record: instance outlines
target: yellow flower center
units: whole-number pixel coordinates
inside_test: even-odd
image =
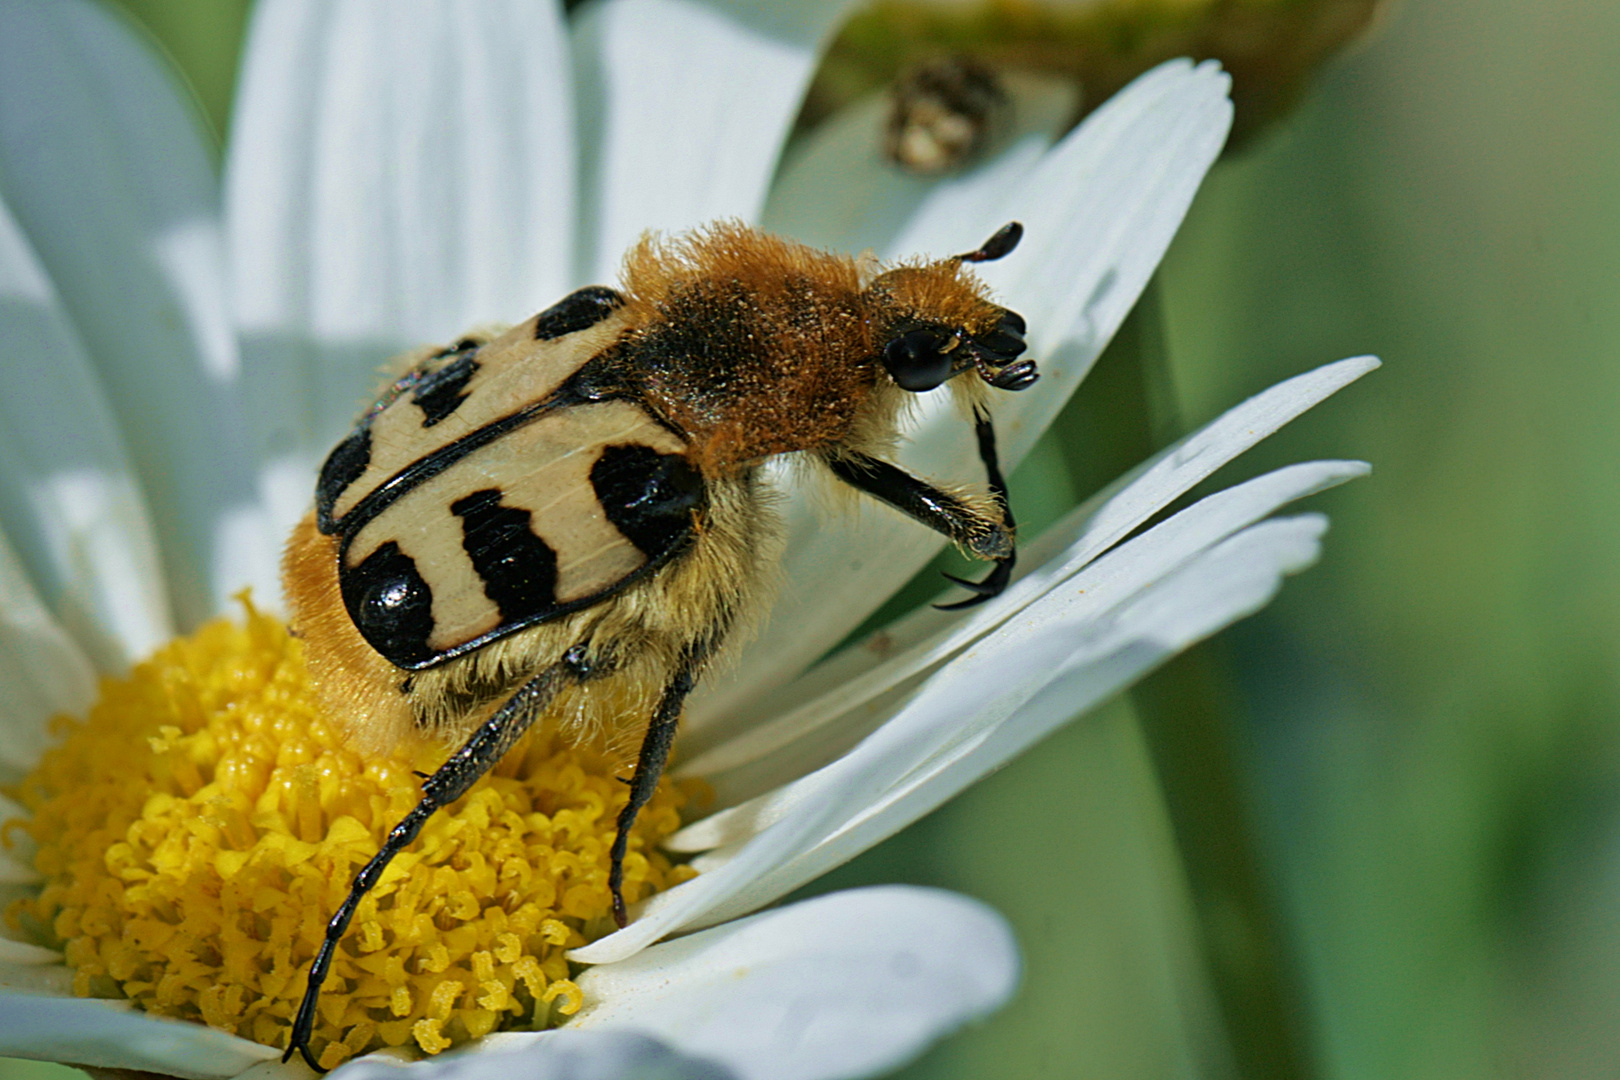
[[[12,926],[65,953],[80,996],[126,997],[150,1013],[195,1020],[271,1046],[284,1046],[315,950],[355,871],[377,851],[385,834],[419,799],[418,777],[444,760],[443,747],[408,747],[387,758],[365,758],[346,747],[341,728],[321,712],[307,678],[301,646],[278,621],[249,607],[245,627],[221,619],[167,646],[124,679],[106,679],[87,721],[56,720],[60,742],[11,793],[33,816],[6,826],[5,839],[20,830],[38,845],[33,863],[47,881],[39,895],[13,903],[5,915]],[[431,1054],[501,1027],[545,1027],[578,1010],[583,1002],[563,953],[612,929],[607,879],[615,816],[625,797],[617,756],[568,744],[543,728],[535,731],[459,802],[435,815],[358,909],[322,993],[312,1047],[324,1068],[371,1049],[410,1043]],[[677,828],[684,795],[666,785],[638,817],[625,866],[625,899],[635,900],[693,875],[658,852],[657,844]]]

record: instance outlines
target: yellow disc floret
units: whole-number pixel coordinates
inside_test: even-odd
[[[123,679],[106,679],[87,721],[57,720],[58,744],[12,793],[33,815],[11,829],[32,837],[44,889],[6,912],[11,925],[64,952],[81,996],[126,997],[148,1012],[194,1020],[270,1045],[283,1046],[326,922],[345,897],[352,876],[419,797],[418,777],[444,760],[444,747],[416,746],[386,758],[364,757],[347,747],[340,726],[320,712],[305,671],[301,646],[277,620],[249,608],[245,627],[221,619],[169,645]],[[325,1068],[368,1049],[412,1043],[430,1054],[501,1027],[545,1027],[583,1004],[563,953],[612,929],[607,881],[615,815],[625,798],[618,757],[566,744],[542,726],[456,804],[436,814],[360,905],[322,994],[312,1048]],[[635,900],[692,875],[672,865],[655,846],[678,826],[682,795],[666,785],[639,816],[625,867],[625,898]]]

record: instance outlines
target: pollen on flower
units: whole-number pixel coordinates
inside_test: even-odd
[[[65,953],[79,996],[126,997],[148,1012],[198,1021],[271,1046],[284,1046],[314,952],[355,871],[377,851],[384,835],[419,799],[418,777],[442,761],[445,749],[419,745],[382,759],[349,750],[338,725],[321,713],[306,675],[301,646],[279,621],[248,606],[246,625],[219,620],[167,646],[124,679],[106,679],[87,721],[56,720],[59,743],[10,794],[33,814],[18,830],[33,839],[44,888],[6,910],[10,925]],[[501,1027],[545,1027],[577,1011],[584,1001],[562,953],[612,929],[607,880],[615,814],[624,797],[616,756],[566,744],[542,727],[458,802],[435,816],[360,905],[322,994],[312,1048],[324,1068],[370,1049],[411,1044],[431,1054]],[[660,854],[656,845],[677,828],[685,795],[665,784],[637,820],[625,869],[625,899],[636,900],[693,875]]]

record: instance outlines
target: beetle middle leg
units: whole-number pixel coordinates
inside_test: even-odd
[[[297,1051],[313,1069],[323,1072],[309,1049],[320,992],[341,939],[364,896],[375,886],[394,857],[411,844],[434,812],[454,802],[504,757],[564,685],[581,677],[566,657],[563,662],[549,667],[523,685],[484,722],[448,760],[422,783],[422,799],[389,833],[378,853],[356,874],[346,898],[331,919],[311,967],[306,988],[282,1060],[286,1063]]]
[[[622,894],[623,872],[630,831],[641,808],[652,798],[668,758],[684,703],[696,681],[699,662],[698,657],[688,654],[666,687],[643,739],[635,771],[631,780],[629,797],[617,820],[617,832],[611,849],[609,881],[615,923],[622,928],[627,924],[627,910]]]

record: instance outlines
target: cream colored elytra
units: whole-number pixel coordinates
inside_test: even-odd
[[[461,523],[448,507],[474,490],[499,485],[508,503],[531,511],[535,532],[558,553],[557,599],[566,603],[604,593],[642,568],[647,560],[606,518],[585,475],[603,447],[630,439],[674,454],[686,451],[686,443],[629,401],[604,401],[562,408],[491,442],[453,467],[414,488],[357,531],[343,560],[338,559],[338,537],[320,535],[312,513],[295,530],[284,559],[284,583],[315,686],[329,710],[344,721],[362,747],[379,752],[418,735],[459,743],[525,678],[558,661],[576,642],[592,641],[587,664],[614,669],[614,677],[561,692],[549,713],[554,723],[580,741],[594,738],[633,752],[631,737],[644,726],[683,650],[696,638],[758,611],[767,597],[781,532],[754,469],[707,483],[708,507],[698,541],[663,571],[636,581],[604,603],[524,628],[438,666],[412,673],[391,664],[365,641],[346,609],[339,586],[340,565],[357,565],[385,539],[394,539],[416,563],[433,590],[431,647],[446,651],[498,629],[501,619],[463,547]],[[378,414],[383,452],[336,505],[343,512],[415,460],[548,395],[625,329],[618,313],[597,326],[551,342],[533,343],[533,319],[494,337],[471,335],[496,360],[473,377],[466,402],[444,423],[422,430],[422,410],[402,396]],[[403,448],[418,429],[431,433],[412,454]],[[429,363],[419,351],[406,357],[407,371]],[[522,376],[532,375],[533,396],[523,397]]]

